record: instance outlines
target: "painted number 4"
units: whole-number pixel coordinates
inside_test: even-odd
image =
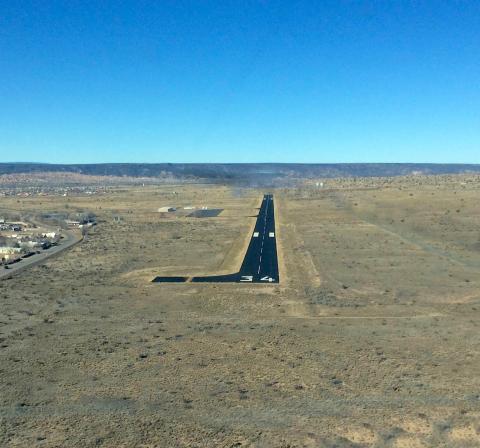
[[[268,276],[265,276],[261,278],[261,281],[265,281],[272,282],[274,281],[274,279]]]

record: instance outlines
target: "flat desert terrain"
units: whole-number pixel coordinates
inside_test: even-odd
[[[0,207],[24,213],[88,210],[97,214],[98,223],[81,244],[8,280],[0,280],[0,447],[25,447],[476,447],[480,446],[480,176],[459,175],[326,180],[322,189],[313,181],[296,188],[274,188],[281,284],[153,284],[150,280],[157,275],[204,275],[233,272],[240,267],[264,190],[198,185],[179,185],[111,188],[108,193],[96,196],[0,197]],[[166,206],[208,206],[225,210],[216,218],[192,218],[181,212],[161,214],[156,209]]]

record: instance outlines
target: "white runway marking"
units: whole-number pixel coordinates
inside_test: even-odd
[[[275,237],[275,236],[274,232],[269,232],[269,237]]]
[[[254,232],[253,237],[258,237],[259,236],[259,232]]]

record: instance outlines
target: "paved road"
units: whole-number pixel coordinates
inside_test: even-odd
[[[234,282],[257,283],[279,283],[279,278],[277,252],[276,244],[275,223],[273,195],[264,195],[253,234],[250,241],[244,260],[238,273],[225,275],[198,277],[192,277],[191,282]],[[152,282],[179,282],[188,281],[188,277],[156,277]]]
[[[46,250],[41,250],[40,254],[36,254],[13,264],[9,265],[9,269],[6,269],[2,266],[0,266],[0,279],[5,278],[9,278],[16,274],[17,274],[28,268],[41,263],[47,259],[59,254],[60,253],[81,241],[83,237],[79,232],[67,231],[63,233],[64,237],[57,246],[53,246]]]

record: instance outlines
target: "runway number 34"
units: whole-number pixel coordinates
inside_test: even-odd
[[[261,281],[265,281],[272,282],[274,281],[274,279],[268,276],[265,276],[261,278]]]

